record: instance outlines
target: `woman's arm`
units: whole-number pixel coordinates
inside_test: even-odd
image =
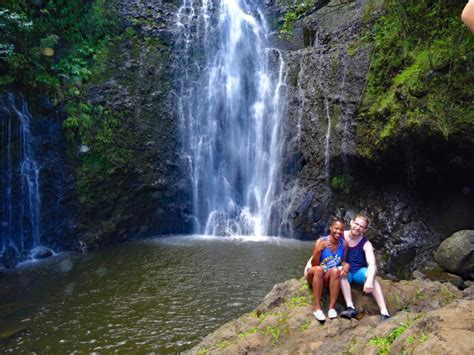
[[[322,238],[319,238],[319,239],[315,241],[313,249],[312,259],[311,264],[312,262],[312,266],[316,266],[320,264],[320,258],[322,250],[326,247],[326,242],[323,241]]]

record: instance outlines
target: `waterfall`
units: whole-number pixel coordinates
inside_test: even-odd
[[[205,0],[199,1],[183,0],[177,15],[178,37],[176,41],[176,69],[178,100],[177,106],[182,133],[182,146],[191,163],[193,192],[193,211],[196,221],[195,232],[216,235],[240,234],[245,235],[261,235],[277,232],[271,228],[274,203],[281,189],[280,170],[282,101],[286,78],[285,66],[281,53],[267,47],[268,28],[264,17],[257,4],[249,0]]]
[[[41,203],[39,185],[40,168],[34,155],[33,140],[30,127],[31,115],[26,101],[22,98],[18,98],[18,106],[13,94],[9,93],[6,98],[0,98],[0,105],[2,168],[1,178],[2,204],[0,219],[1,227],[1,250],[4,251],[8,247],[14,248],[17,252],[22,253],[40,245],[41,233],[40,219]]]

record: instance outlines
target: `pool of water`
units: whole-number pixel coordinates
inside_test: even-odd
[[[175,237],[161,237],[124,243],[85,255],[59,256],[41,262],[24,264],[16,272],[0,274],[0,353],[7,353],[132,353],[178,353],[191,348],[205,336],[224,323],[254,309],[275,284],[291,278],[301,278],[304,266],[311,253],[311,243],[287,239],[267,237],[260,238],[236,237],[179,236]]]

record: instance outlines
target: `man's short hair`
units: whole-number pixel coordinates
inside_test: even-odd
[[[368,228],[369,224],[369,220],[368,216],[364,213],[363,212],[359,212],[354,218],[353,220],[356,220],[358,218],[364,220],[366,223],[366,228]]]

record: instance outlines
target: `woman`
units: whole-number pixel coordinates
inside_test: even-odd
[[[326,320],[326,316],[321,309],[320,301],[323,287],[324,286],[329,288],[329,307],[328,316],[330,319],[338,317],[335,307],[340,289],[340,279],[346,277],[350,266],[345,262],[348,249],[347,242],[343,239],[344,231],[344,220],[340,218],[333,218],[330,223],[330,236],[322,237],[315,241],[312,256],[308,262],[305,269],[305,277],[313,291],[314,303],[313,314],[317,320],[322,322]]]

